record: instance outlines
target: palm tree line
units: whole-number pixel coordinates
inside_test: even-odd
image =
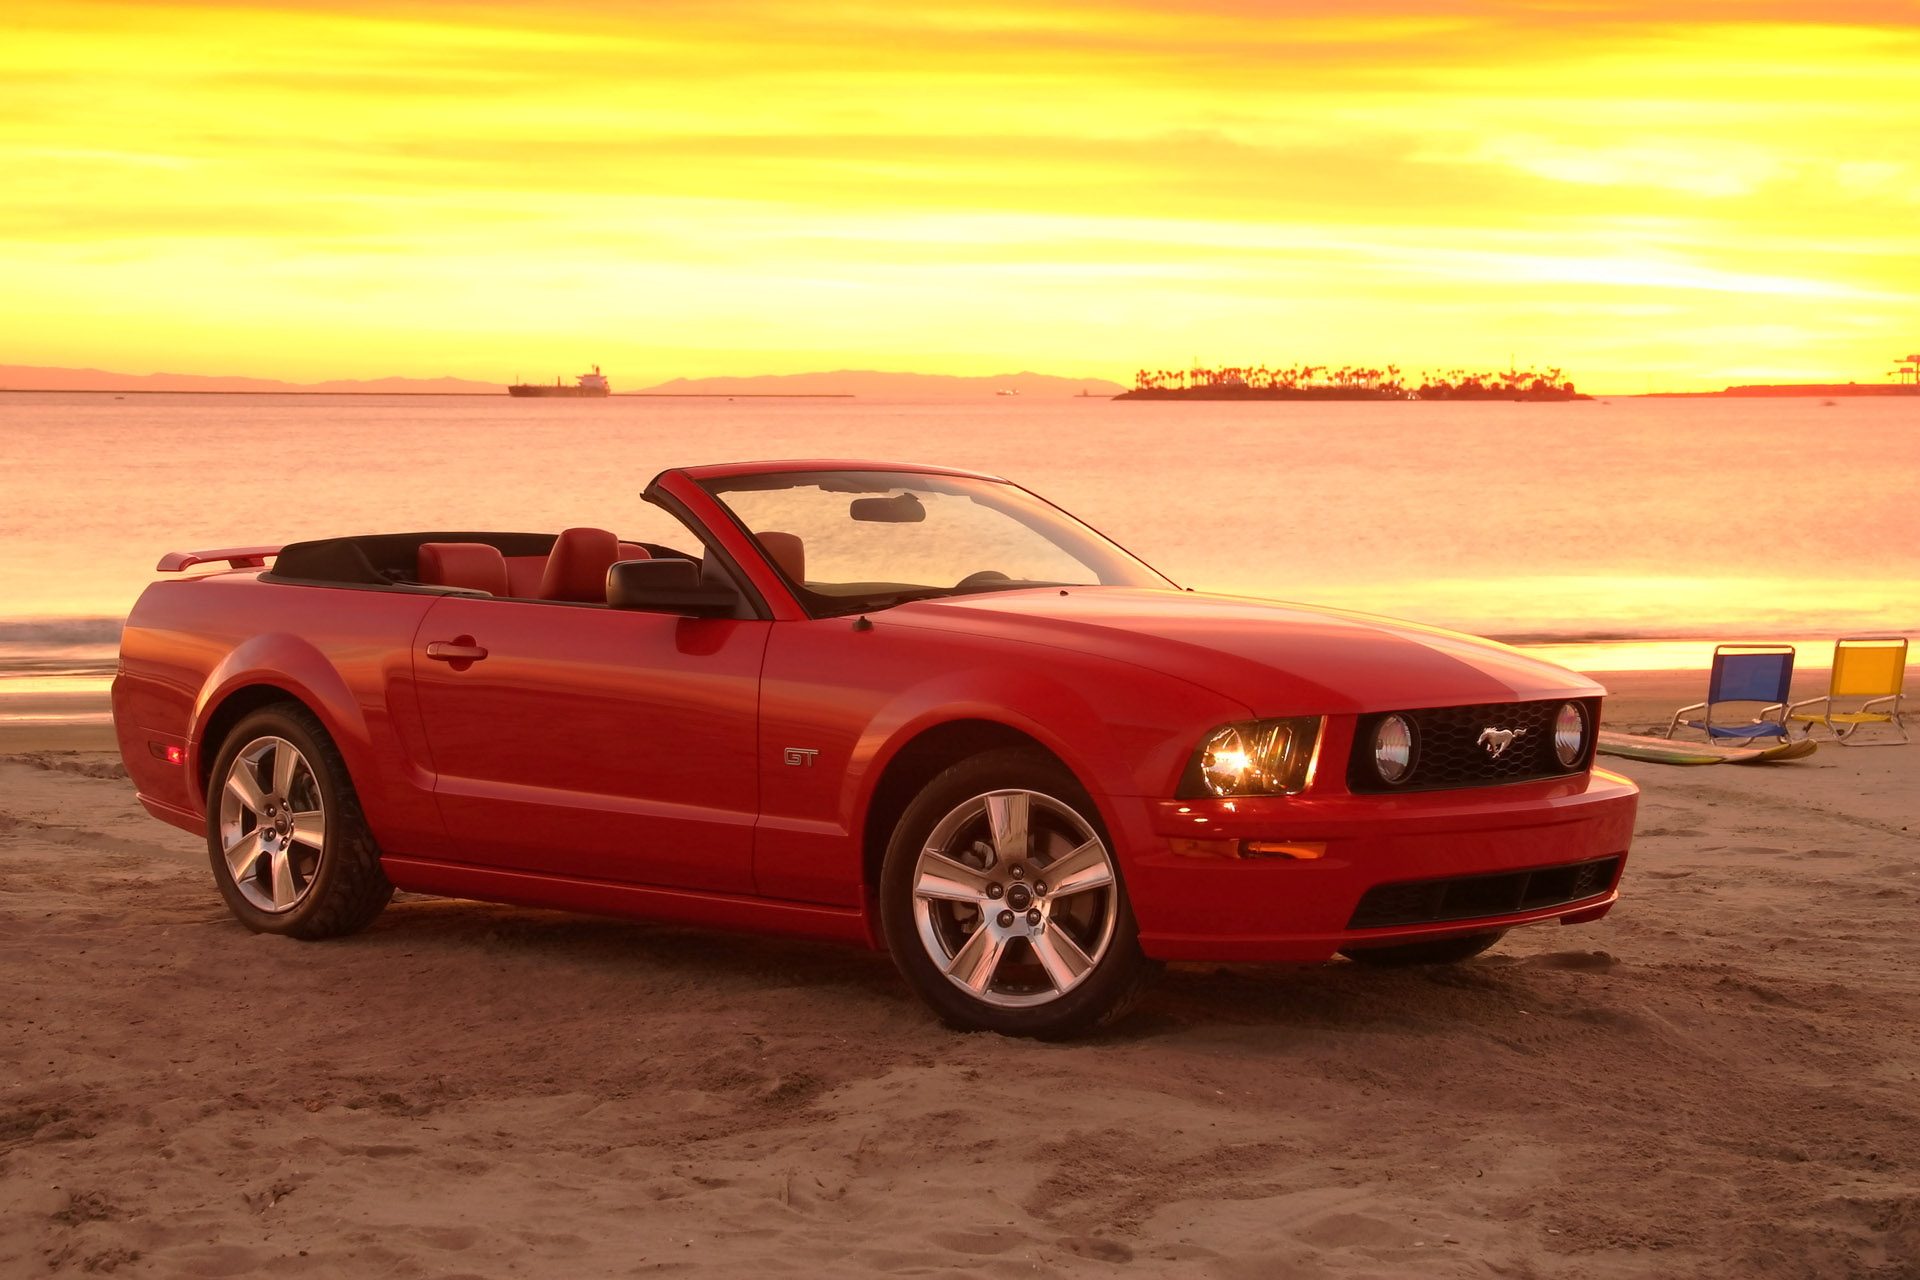
[[[1399,367],[1330,366],[1301,364],[1283,367],[1255,366],[1196,367],[1182,370],[1139,370],[1131,394],[1168,395],[1203,393],[1293,395],[1304,397],[1428,399],[1538,397],[1564,398],[1575,395],[1574,385],[1558,367],[1543,371],[1511,368],[1502,372],[1473,372],[1463,369],[1421,373],[1417,379],[1404,375]]]

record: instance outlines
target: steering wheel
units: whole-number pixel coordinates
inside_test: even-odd
[[[954,590],[962,590],[991,583],[1012,581],[1004,572],[991,569],[985,569],[968,574],[955,585]]]

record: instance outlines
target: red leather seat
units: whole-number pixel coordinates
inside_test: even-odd
[[[607,570],[621,557],[619,538],[610,531],[584,527],[562,530],[550,551],[537,593],[536,599],[590,603],[605,603]]]
[[[548,556],[542,555],[508,556],[507,563],[510,595],[517,598],[529,599],[536,598],[545,570]]]
[[[795,585],[805,585],[805,554],[804,543],[800,537],[791,533],[775,531],[761,531],[755,535],[768,556],[786,575]]]
[[[504,557],[497,548],[485,543],[445,543],[427,542],[419,546],[415,577],[423,584],[447,586],[483,591],[496,596],[508,595],[508,573]]]
[[[651,554],[642,545],[621,541],[619,545],[619,559],[623,561],[651,559]]]

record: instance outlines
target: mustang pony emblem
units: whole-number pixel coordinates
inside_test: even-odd
[[[1516,739],[1526,734],[1526,729],[1511,730],[1486,727],[1482,732],[1476,743],[1486,747],[1491,757],[1498,759]]]

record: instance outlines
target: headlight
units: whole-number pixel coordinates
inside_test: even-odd
[[[1559,709],[1554,726],[1554,745],[1557,758],[1562,766],[1572,768],[1581,758],[1585,749],[1587,732],[1585,711],[1578,703],[1568,702]]]
[[[1381,780],[1391,785],[1405,780],[1412,770],[1416,741],[1412,723],[1403,715],[1393,714],[1382,719],[1375,729],[1372,749],[1375,768]]]
[[[1304,788],[1322,725],[1321,717],[1297,717],[1226,724],[1208,734],[1193,756],[1180,790],[1182,797],[1295,794]]]

